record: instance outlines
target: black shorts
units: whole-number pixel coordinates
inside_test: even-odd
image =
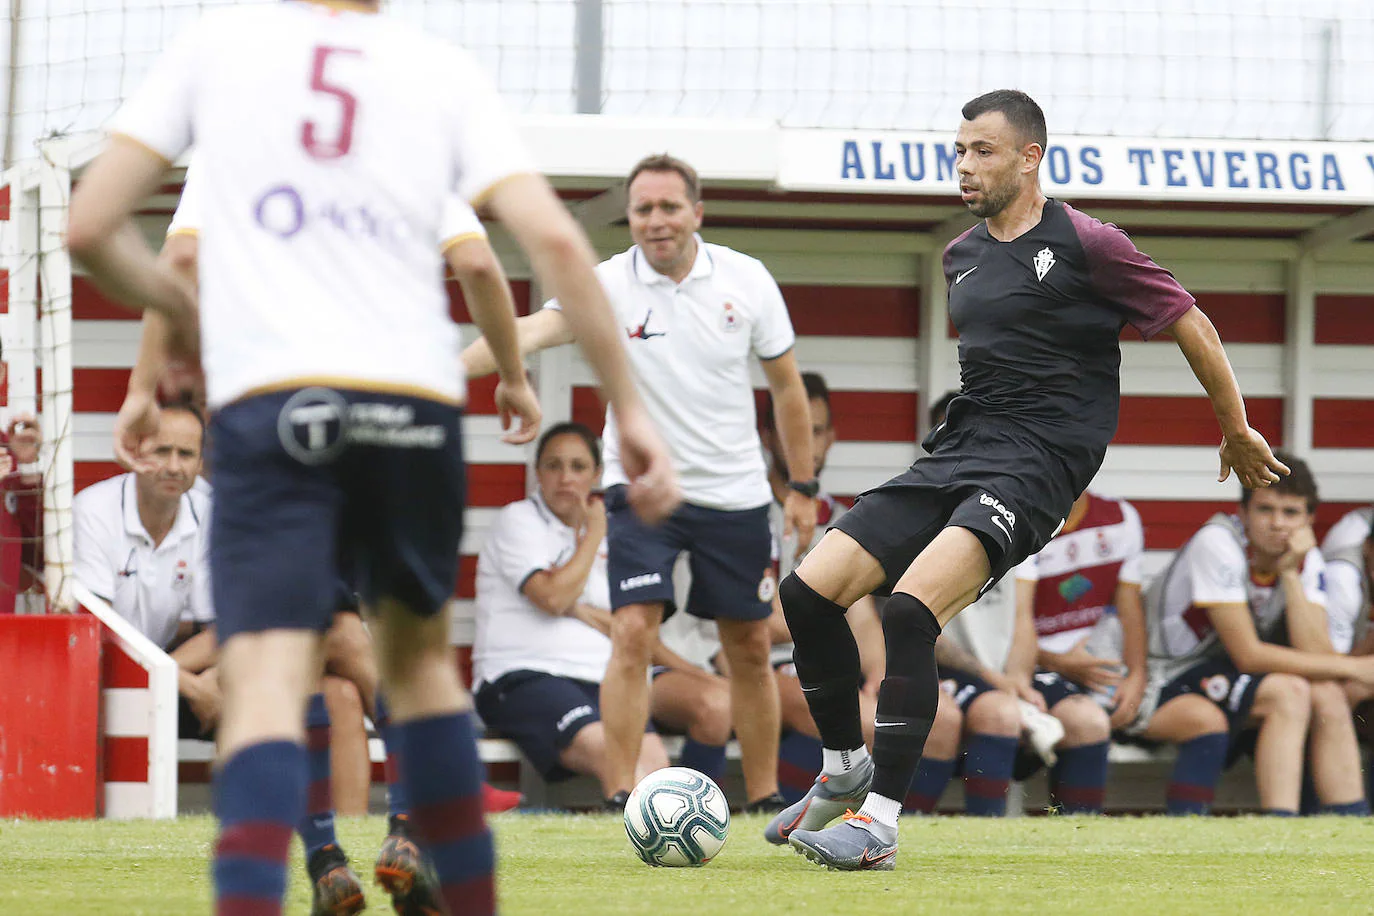
[[[967,712],[972,703],[984,694],[998,690],[994,686],[977,676],[957,669],[939,670],[940,687],[953,698],[961,712]]]
[[[1258,689],[1265,675],[1241,674],[1230,659],[1224,656],[1205,659],[1166,683],[1161,690],[1156,710],[1178,696],[1196,694],[1206,697],[1225,714],[1233,740],[1246,729]]]
[[[1044,697],[1047,709],[1051,710],[1060,702],[1073,696],[1092,696],[1092,694],[1080,685],[1057,673],[1038,669],[1033,678],[1033,687]]]
[[[327,630],[341,601],[341,582],[351,583],[364,603],[374,607],[380,598],[393,598],[421,616],[433,616],[450,600],[456,583],[465,491],[460,428],[461,408],[421,398],[347,390],[309,388],[247,397],[218,410],[211,424],[216,446],[215,510],[211,522],[211,575],[220,642],[238,633],[281,628]]]
[[[881,563],[888,580],[876,593],[888,594],[917,557],[945,527],[963,527],[973,532],[984,545],[992,570],[983,592],[1023,560],[1039,551],[1061,526],[1077,496],[1074,472],[1061,458],[1049,452],[1039,438],[1010,425],[970,419],[958,429],[944,428],[926,445],[934,451],[897,476],[859,496],[854,507],[835,524]]]
[[[776,583],[771,563],[772,542],[768,506],[736,511],[717,510],[684,503],[662,524],[649,527],[629,508],[625,486],[619,485],[608,488],[605,499],[608,521],[608,567],[611,609],[644,602],[663,602],[665,621],[676,609],[672,573],[679,553],[688,552],[692,584],[687,599],[687,612],[704,619],[760,620],[769,616]]]

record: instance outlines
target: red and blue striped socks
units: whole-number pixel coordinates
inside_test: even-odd
[[[217,916],[280,916],[287,882],[287,858],[293,829],[302,819],[306,789],[306,763],[303,749],[291,741],[272,741],[246,746],[223,764],[214,779],[214,808],[221,827],[213,853],[212,869],[215,888]]]
[[[1058,750],[1058,760],[1051,772],[1051,801],[1062,814],[1101,814],[1105,803],[1105,787],[1107,778],[1109,741]]]

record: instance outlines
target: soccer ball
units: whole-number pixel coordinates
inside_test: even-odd
[[[625,809],[625,826],[631,844],[642,860],[651,866],[694,867],[704,865],[717,855],[727,839],[730,817],[725,795],[712,779],[693,769],[684,767],[669,767],[650,774],[638,784],[628,798]]]

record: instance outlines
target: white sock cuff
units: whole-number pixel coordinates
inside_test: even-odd
[[[902,805],[900,801],[891,799],[870,791],[863,804],[860,813],[870,816],[879,823],[892,828],[896,828]]]
[[[833,775],[843,774],[859,766],[870,757],[866,746],[861,745],[857,749],[837,750],[823,747],[823,759],[822,772]]]

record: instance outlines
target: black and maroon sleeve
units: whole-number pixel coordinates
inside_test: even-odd
[[[1065,210],[1074,228],[1085,254],[1090,284],[1098,294],[1118,307],[1144,338],[1148,339],[1171,325],[1195,305],[1195,300],[1169,272],[1139,250],[1125,233],[1113,224],[1102,222],[1066,206]]]

